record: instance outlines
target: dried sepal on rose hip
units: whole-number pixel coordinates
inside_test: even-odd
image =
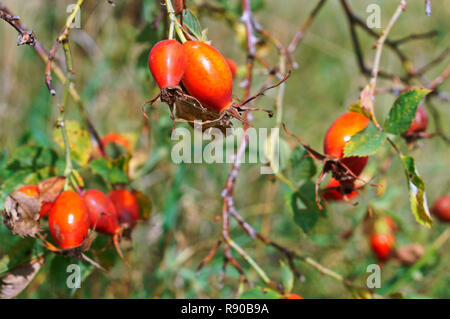
[[[51,204],[61,191],[64,183],[64,177],[57,177],[50,178],[41,182],[36,185],[25,185],[9,195],[5,201],[5,208],[2,212],[5,225],[15,234],[24,237],[28,236],[33,237],[41,230],[39,223],[39,219],[45,216],[49,211]]]
[[[39,201],[38,196],[30,196],[28,191],[23,192],[18,190],[10,194],[9,194],[5,201],[5,207],[2,213],[4,224],[10,229],[13,234],[23,237],[35,237],[41,230],[39,223],[41,203]]]

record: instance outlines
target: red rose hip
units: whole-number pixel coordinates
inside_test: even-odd
[[[373,234],[370,236],[370,240],[371,248],[376,257],[381,261],[386,261],[389,257],[395,243],[395,237],[390,233],[383,234],[385,233],[381,234]]]
[[[188,64],[182,80],[182,82],[187,91],[194,97],[204,106],[214,111],[220,112],[229,108],[232,104],[232,73],[228,65],[226,60],[219,51],[204,42],[196,41],[187,41],[182,45],[185,47],[188,60]]]
[[[345,165],[357,176],[362,172],[368,161],[368,157],[344,157],[344,150],[345,146],[352,136],[366,128],[369,123],[369,119],[359,113],[353,112],[348,112],[336,119],[327,131],[324,142],[324,152],[327,154],[341,159],[341,162]]]
[[[187,64],[187,58],[185,49],[177,40],[163,40],[154,45],[149,54],[148,62],[151,73],[156,82],[161,89],[178,85],[185,71]]]
[[[417,109],[415,117],[411,124],[409,128],[404,134],[402,135],[407,137],[421,132],[425,132],[428,126],[428,116],[426,110],[421,106],[420,105]]]
[[[450,222],[450,195],[445,195],[436,200],[431,210],[432,214],[437,217],[440,221],[446,222]]]
[[[63,249],[69,249],[78,247],[82,244],[88,233],[90,223],[88,210],[81,196],[75,192],[70,190],[62,192],[54,202],[49,214],[49,226],[52,236],[57,244]]]
[[[90,220],[90,228],[93,229],[94,227],[97,232],[109,235],[114,235],[120,231],[120,227],[118,223],[117,214],[115,207],[111,200],[101,191],[92,189],[85,192],[83,196],[83,199],[88,209]]]
[[[115,206],[118,217],[119,223],[122,224],[127,223],[133,226],[139,218],[139,206],[136,197],[129,191],[125,189],[120,189],[109,192],[109,197],[112,202]]]

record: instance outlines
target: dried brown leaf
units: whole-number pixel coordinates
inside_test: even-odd
[[[4,222],[7,227],[11,230],[13,234],[16,234],[22,237],[28,236],[33,237],[40,231],[39,221],[41,204],[38,198],[29,196],[19,191],[15,191],[9,195],[5,201],[5,208],[2,212]]]
[[[12,270],[0,280],[0,299],[10,299],[15,297],[27,287],[33,279],[43,264],[45,260],[44,256],[41,256],[23,265],[17,267]]]
[[[413,244],[406,245],[401,247],[396,250],[396,256],[397,258],[402,264],[410,266],[417,262],[418,258],[419,260],[425,252],[425,250],[421,244],[417,243],[413,243]]]
[[[41,203],[48,202],[54,202],[58,196],[59,196],[63,189],[65,181],[65,177],[63,176],[56,176],[47,179],[37,184],[37,186],[39,190],[39,195],[40,193],[39,199]]]
[[[178,121],[183,122],[183,120],[188,123],[195,128],[194,121],[198,121],[199,124],[201,124],[202,132],[210,128],[215,128],[219,129],[222,133],[226,134],[226,129],[232,126],[231,120],[231,116],[227,114],[222,114],[208,109],[188,99],[178,99],[176,103],[175,114]]]

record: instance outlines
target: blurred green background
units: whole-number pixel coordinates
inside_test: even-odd
[[[145,163],[136,170],[132,186],[151,197],[154,206],[152,218],[136,227],[131,248],[126,253],[128,266],[116,258],[100,257],[111,262],[111,271],[106,275],[85,265],[87,277],[79,290],[71,291],[65,286],[65,265],[70,262],[60,257],[49,256],[45,265],[31,284],[20,296],[27,298],[75,297],[82,298],[233,298],[238,286],[238,273],[229,266],[222,286],[217,280],[223,264],[221,251],[196,277],[195,269],[220,236],[221,222],[215,218],[220,215],[223,203],[220,195],[231,167],[227,164],[173,164],[170,158],[172,124],[167,106],[159,103],[148,121],[141,115],[140,106],[158,92],[147,66],[147,57],[152,44],[163,38],[164,22],[156,32],[151,25],[159,13],[158,0],[116,1],[115,8],[104,1],[86,1],[81,10],[81,29],[72,29],[70,35],[76,85],[92,121],[100,133],[119,132],[135,137],[138,148],[143,146]],[[264,234],[286,246],[312,256],[323,264],[363,286],[367,276],[366,265],[376,262],[360,225],[348,240],[341,239],[341,233],[359,224],[370,202],[395,218],[400,227],[397,237],[397,246],[417,242],[427,248],[447,227],[438,221],[430,231],[416,223],[410,211],[405,177],[399,160],[395,158],[388,172],[387,191],[384,197],[375,199],[374,190],[368,187],[355,207],[345,203],[330,204],[326,218],[321,218],[312,232],[306,235],[292,222],[292,213],[285,200],[291,191],[271,176],[259,174],[260,165],[243,164],[234,193],[236,207],[249,223]],[[299,65],[287,82],[283,120],[289,129],[320,151],[325,133],[332,121],[357,100],[360,90],[369,80],[359,72],[351,42],[348,22],[339,1],[329,0],[314,21],[294,55]],[[51,139],[63,88],[54,76],[57,97],[50,97],[44,81],[44,65],[32,48],[15,46],[17,34],[6,22],[0,22],[0,142],[2,168],[20,145],[29,144],[57,149]],[[424,14],[424,1],[409,1],[407,7],[390,34],[389,39],[397,39],[412,33],[439,30],[438,36],[401,45],[417,69],[438,56],[450,43],[450,6],[444,1],[433,1],[432,18]],[[214,46],[240,66],[234,92],[237,97],[242,97],[241,82],[245,73],[246,52],[241,27],[232,28],[221,15],[211,13],[203,4],[230,8],[228,14],[237,17],[238,1],[188,0],[187,4],[198,16]],[[317,2],[308,0],[262,0],[253,2],[256,20],[286,46]],[[52,46],[67,17],[66,6],[74,1],[1,0],[32,29],[47,50]],[[450,149],[440,138],[419,141],[420,147],[410,152],[415,157],[418,169],[427,185],[427,197],[430,204],[439,196],[449,192]],[[401,285],[399,290],[407,296],[450,298],[449,252],[450,244],[446,243],[423,267]],[[293,291],[307,298],[339,298],[352,296],[344,286],[300,261],[298,266],[306,281],[296,281]],[[280,280],[280,254],[251,239],[233,221],[232,236],[266,271],[273,280]],[[393,73],[404,74],[398,59],[387,47],[383,52],[381,68]],[[386,116],[395,98],[392,94],[376,95],[376,112],[380,119]],[[435,99],[434,104],[439,111],[445,132],[449,134],[450,103]],[[381,23],[383,29],[397,6],[397,1],[375,1],[381,6]],[[372,64],[374,39],[358,31],[368,67]],[[400,277],[405,269],[392,260],[382,270],[383,285],[396,274]],[[16,241],[2,223],[0,227],[0,254],[5,253]],[[253,92],[257,91],[266,80],[266,69],[256,63]],[[374,1],[349,1],[355,13],[365,20],[367,5]],[[425,74],[426,79],[433,80],[450,62],[448,57]],[[278,62],[276,50],[267,44],[260,51],[273,66]],[[254,126],[273,127],[276,121],[256,112]],[[257,101],[258,106],[273,108],[277,89]],[[376,171],[388,149],[385,145],[384,150],[370,160],[368,170]],[[80,113],[71,100],[66,113],[67,119],[80,119]],[[238,259],[253,282],[261,284],[256,274],[244,260]],[[2,178],[2,198],[15,187]],[[379,79],[378,88],[393,88],[392,82]],[[440,91],[450,91],[450,80],[440,87]],[[25,175],[20,185],[38,178]],[[408,152],[405,142],[399,141],[402,151]],[[429,131],[434,132],[434,122],[430,121]],[[63,51],[59,50],[57,56],[63,61]],[[106,243],[106,238],[99,238],[99,245]],[[295,180],[294,174],[287,172],[287,176]]]

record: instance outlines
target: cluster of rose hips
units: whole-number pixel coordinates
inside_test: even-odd
[[[322,192],[322,199],[329,201],[337,201],[348,200],[358,195],[354,183],[355,179],[359,176],[365,167],[368,161],[368,156],[360,157],[353,156],[351,157],[344,157],[344,148],[352,136],[366,128],[369,123],[369,119],[363,115],[355,112],[349,112],[344,114],[334,121],[328,130],[325,137],[324,144],[324,150],[325,154],[340,159],[341,163],[345,165],[352,173],[353,177],[349,176],[343,179],[332,178]],[[426,137],[426,131],[428,124],[428,117],[425,109],[419,105],[414,119],[409,128],[402,136],[410,143],[420,138]]]
[[[159,94],[148,102],[154,103],[158,99],[167,103],[172,111],[175,104],[177,118],[173,117],[174,121],[193,123],[198,120],[205,130],[210,127],[230,127],[230,118],[236,118],[243,122],[247,122],[239,115],[246,110],[264,110],[272,117],[272,111],[249,107],[247,103],[261,94],[261,92],[239,104],[234,104],[232,99],[233,79],[236,75],[237,67],[234,61],[225,57],[216,49],[206,42],[198,41],[187,41],[182,44],[175,40],[171,39],[161,41],[154,45],[149,54],[148,62],[151,73],[160,90]],[[267,90],[280,84],[278,84],[263,90]],[[288,75],[280,83],[284,81]]]
[[[136,224],[139,218],[139,205],[137,199],[134,194],[126,189],[123,188],[111,191],[108,195],[96,189],[92,189],[79,193],[72,190],[66,190],[61,192],[53,202],[41,202],[40,217],[41,220],[48,214],[48,225],[52,236],[57,245],[64,251],[76,249],[82,247],[88,237],[89,230],[94,230],[99,233],[112,236],[113,241],[120,256],[122,256],[118,244],[125,229],[132,229]],[[40,198],[40,193],[37,185],[27,185],[17,190],[33,198]]]

